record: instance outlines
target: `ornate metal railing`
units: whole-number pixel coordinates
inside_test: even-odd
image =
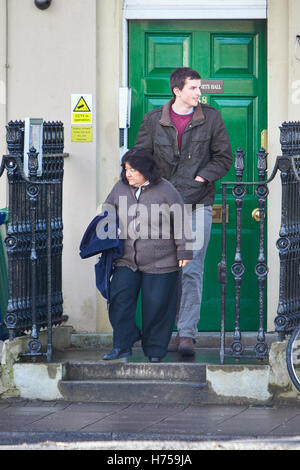
[[[284,339],[285,335],[291,333],[300,321],[300,122],[293,122],[291,123],[284,123],[280,129],[280,139],[283,156],[279,160],[281,174],[282,190],[281,224],[277,246],[279,251],[280,263],[280,275],[279,302],[275,324],[276,329],[279,333],[279,339]]]
[[[49,363],[52,358],[52,326],[60,324],[68,318],[63,315],[62,279],[61,272],[62,244],[63,237],[62,204],[63,171],[64,165],[63,142],[63,126],[61,122],[44,123],[43,130],[43,155],[42,176],[37,177],[38,163],[38,155],[36,149],[31,148],[28,154],[29,162],[29,176],[25,176],[23,168],[24,124],[21,120],[8,123],[7,130],[7,142],[9,155],[3,156],[0,168],[0,177],[6,168],[9,188],[9,218],[5,243],[8,261],[8,304],[4,321],[9,333],[10,340],[27,332],[31,331],[27,356],[47,356]],[[42,352],[42,346],[39,340],[39,329],[47,327],[48,339],[47,352]]]
[[[5,225],[7,218],[7,210],[4,209],[0,209],[0,340],[5,340],[7,336],[7,332],[5,330],[3,326],[3,322],[4,312],[7,306],[7,270],[6,259],[4,251],[2,242],[2,238],[1,225]]]
[[[245,155],[242,149],[238,149],[235,155],[235,161],[236,181],[222,182],[222,256],[218,268],[219,281],[221,285],[221,324],[220,359],[223,364],[225,356],[239,358],[247,356],[242,338],[240,305],[241,299],[241,286],[245,270],[241,251],[242,216],[243,202],[247,186],[254,186],[259,208],[259,242],[257,259],[255,269],[258,285],[258,325],[257,339],[252,356],[262,360],[268,356],[268,347],[264,330],[265,316],[265,295],[268,267],[266,263],[265,242],[266,205],[269,191],[268,186],[274,179],[279,170],[281,177],[282,204],[281,211],[281,225],[277,245],[280,261],[280,278],[279,301],[275,323],[275,329],[278,333],[280,341],[294,329],[300,321],[300,123],[284,123],[280,129],[281,137],[282,156],[278,156],[271,176],[266,179],[267,162],[266,164],[267,154],[262,147],[257,155],[258,182],[242,182],[245,165],[244,160]],[[225,352],[225,333],[227,270],[228,265],[226,235],[226,204],[228,187],[232,187],[232,192],[235,201],[237,222],[236,231],[236,247],[234,261],[231,267],[235,288],[235,325],[232,341],[229,352]]]

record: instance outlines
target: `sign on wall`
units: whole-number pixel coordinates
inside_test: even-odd
[[[72,130],[71,134],[72,138],[72,142],[92,142],[92,94],[71,94],[71,116]]]
[[[72,138],[72,142],[92,142],[92,126],[72,126],[72,130],[71,134]]]

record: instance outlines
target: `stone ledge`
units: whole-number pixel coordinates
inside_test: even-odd
[[[3,342],[1,360],[1,365],[8,365],[11,361],[16,362],[19,360],[18,356],[27,352],[28,350],[28,343],[30,339],[30,335],[26,335],[24,336],[18,337],[11,341],[7,340]],[[62,350],[70,347],[71,343],[71,337],[73,330],[73,326],[60,326],[52,328],[52,338],[53,350],[57,349]],[[39,341],[41,342],[43,350],[46,350],[47,346],[47,330],[39,332]]]
[[[71,340],[72,346],[83,348],[92,348],[96,346],[100,346],[111,347],[113,343],[113,333],[72,333]]]
[[[64,399],[59,390],[59,384],[65,374],[64,370],[65,368],[65,364],[45,364],[41,363],[37,364],[21,363],[17,363],[13,365],[13,375],[15,387],[19,391],[19,395],[23,398],[32,400],[36,399],[49,401],[54,400]]]
[[[255,365],[223,365],[221,366],[207,365],[207,382],[212,393],[223,400],[230,399],[230,400],[249,401],[247,402],[255,401],[265,403],[272,399],[272,395],[269,390],[269,380],[271,367],[268,365],[253,366]]]
[[[273,342],[270,348],[269,359],[269,365],[207,365],[207,380],[211,393],[223,402],[233,403],[231,402],[250,403],[252,402],[265,404],[270,403],[299,403],[300,399],[300,394],[292,383],[287,370],[286,361],[286,354],[287,340],[280,342]]]
[[[11,341],[7,340],[3,342],[2,346],[1,359],[0,393],[0,396],[6,397],[17,396],[20,394],[20,390],[16,385],[14,379],[14,365],[20,362],[19,355],[28,352],[28,342],[30,339],[30,335],[23,336],[18,337]],[[73,330],[73,326],[59,326],[52,329],[52,337],[53,349],[62,350],[71,346],[71,337]],[[39,337],[43,350],[46,350],[47,344],[47,330],[45,330],[40,332]],[[32,363],[32,367],[40,365]],[[25,364],[20,364],[21,369]],[[40,385],[36,387],[38,389]]]

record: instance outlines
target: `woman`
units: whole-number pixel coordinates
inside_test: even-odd
[[[179,269],[187,264],[193,255],[191,250],[186,248],[186,244],[190,238],[186,239],[184,235],[184,206],[181,197],[175,188],[166,180],[162,178],[160,170],[150,154],[141,149],[137,150],[132,149],[123,156],[121,177],[114,187],[104,203],[103,208],[113,206],[119,216],[120,238],[124,238],[124,255],[116,260],[110,286],[109,318],[113,328],[113,350],[103,356],[104,361],[126,357],[132,355],[131,346],[141,337],[143,350],[150,362],[159,362],[165,356],[175,320],[177,302]],[[142,332],[136,327],[135,316],[138,297],[140,289],[142,304]]]

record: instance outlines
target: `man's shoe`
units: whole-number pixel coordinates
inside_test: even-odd
[[[104,354],[102,359],[105,360],[114,360],[116,359],[128,357],[132,355],[132,351],[131,348],[127,349],[125,349],[113,348],[110,353]]]
[[[174,340],[172,337],[168,345],[167,352],[177,352],[178,350],[180,338],[178,332]]]
[[[161,358],[157,356],[149,356],[149,362],[154,363],[159,363],[161,362]]]
[[[185,356],[190,357],[195,355],[194,346],[194,342],[193,338],[187,337],[180,337],[179,340],[178,352],[183,356]]]

